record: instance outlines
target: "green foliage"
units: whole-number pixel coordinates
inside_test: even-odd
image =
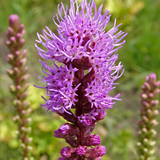
[[[124,23],[120,28],[128,32],[128,36],[126,38],[126,43],[119,51],[119,60],[124,64],[125,72],[120,81],[119,81],[121,85],[119,85],[116,92],[122,91],[122,101],[116,103],[112,109],[107,111],[108,112],[106,118],[96,128],[95,133],[99,133],[102,138],[102,144],[106,146],[107,150],[107,155],[104,156],[102,160],[116,160],[120,159],[127,160],[137,159],[136,144],[136,124],[139,118],[138,116],[140,105],[140,100],[139,96],[140,92],[140,87],[143,83],[145,77],[150,72],[155,72],[160,80],[160,74],[159,70],[160,66],[160,44],[159,46],[160,29],[159,25],[160,19],[160,0],[154,0],[154,1],[148,0],[95,0],[98,7],[102,2],[104,5],[103,13],[107,8],[112,12],[111,21],[107,27],[109,30],[113,25],[115,17],[117,20],[117,24]],[[41,66],[38,61],[39,57],[35,48],[34,45],[36,37],[36,32],[42,33],[42,29],[47,26],[56,33],[56,27],[52,21],[52,15],[56,12],[57,4],[61,2],[61,0],[0,0],[0,52],[6,51],[0,55],[0,81],[1,85],[0,104],[0,160],[19,160],[20,156],[18,150],[15,132],[17,128],[12,119],[15,112],[12,103],[13,99],[9,92],[8,85],[12,83],[10,79],[6,76],[5,70],[9,67],[5,60],[7,53],[4,44],[4,35],[7,30],[8,24],[8,16],[14,13],[19,15],[21,23],[24,23],[27,34],[26,35],[26,44],[25,46],[28,51],[28,64],[29,68],[31,85],[29,89],[29,96],[27,100],[31,102],[31,106],[33,111],[31,115],[32,120],[31,124],[32,128],[31,136],[33,137],[33,147],[32,154],[35,158],[35,160],[57,160],[59,156],[61,148],[66,145],[65,141],[57,138],[53,137],[53,131],[59,128],[59,126],[65,121],[54,114],[45,111],[40,105],[44,101],[39,97],[45,92],[35,88],[34,89],[33,84],[38,85],[38,78],[35,77],[37,72],[41,77]],[[160,135],[159,133],[157,143],[160,150]],[[62,0],[65,4],[69,4],[69,0]],[[160,133],[160,128],[157,127],[157,132]],[[160,153],[157,151],[157,157],[160,157]],[[155,159],[160,160],[160,158]]]

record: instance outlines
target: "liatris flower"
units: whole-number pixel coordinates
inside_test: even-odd
[[[125,41],[121,41],[126,35],[126,33],[121,31],[117,32],[120,25],[116,26],[116,19],[112,29],[105,33],[105,29],[110,19],[109,11],[108,10],[102,15],[102,4],[97,11],[96,5],[93,0],[91,0],[88,4],[86,0],[82,0],[81,4],[79,5],[76,0],[70,0],[70,9],[64,7],[63,3],[61,3],[61,8],[58,4],[58,15],[54,16],[53,19],[58,28],[58,37],[47,27],[48,32],[43,29],[43,35],[38,34],[38,38],[37,42],[43,45],[46,49],[45,51],[36,45],[39,54],[46,62],[40,61],[42,65],[42,71],[46,75],[42,77],[40,82],[46,82],[46,86],[42,87],[36,86],[40,88],[45,88],[47,92],[45,95],[49,96],[49,99],[43,98],[46,102],[42,106],[47,109],[60,115],[71,123],[66,123],[60,126],[58,130],[54,131],[54,136],[58,138],[64,138],[71,147],[66,147],[61,150],[61,156],[58,160],[96,160],[94,159],[100,160],[102,156],[106,153],[106,149],[104,146],[100,146],[100,136],[91,134],[95,126],[99,120],[103,119],[106,114],[106,109],[111,109],[114,103],[114,100],[119,100],[119,94],[114,97],[109,96],[109,92],[118,84],[114,82],[124,73],[119,74],[123,66],[119,63],[117,66],[115,63],[118,58],[117,50],[121,48]],[[49,66],[46,61],[52,61],[53,65]],[[55,64],[62,63],[60,67]]]
[[[155,155],[155,149],[156,141],[154,141],[154,137],[156,134],[156,132],[154,128],[158,123],[156,120],[156,117],[159,113],[157,106],[159,102],[159,101],[155,99],[158,94],[159,94],[160,90],[160,89],[157,88],[160,86],[160,81],[157,81],[156,76],[156,74],[152,73],[150,75],[146,77],[146,81],[142,87],[143,92],[141,95],[141,100],[142,106],[140,116],[141,116],[141,120],[139,122],[139,132],[138,136],[139,142],[137,143],[139,155],[141,160],[153,160]]]
[[[19,148],[21,148],[24,160],[28,160],[29,156],[28,152],[31,148],[30,144],[32,140],[32,138],[28,136],[29,131],[30,132],[31,128],[29,124],[30,124],[31,118],[29,117],[30,111],[31,113],[31,108],[29,108],[29,103],[26,99],[28,93],[27,91],[29,84],[28,82],[27,84],[27,80],[29,76],[27,73],[28,68],[26,65],[26,54],[27,50],[25,49],[21,51],[20,50],[24,44],[25,40],[23,39],[24,33],[25,35],[24,25],[19,23],[19,19],[18,15],[13,14],[9,16],[9,26],[7,34],[6,34],[8,39],[6,42],[6,44],[10,50],[10,54],[8,54],[7,59],[8,63],[11,64],[12,68],[7,70],[8,75],[10,76],[13,81],[13,85],[10,85],[10,90],[13,95],[15,98],[13,105],[14,105],[17,112],[17,115],[14,116],[13,120],[17,122],[19,129],[19,130],[15,132],[18,134],[18,139],[19,137],[20,144]]]

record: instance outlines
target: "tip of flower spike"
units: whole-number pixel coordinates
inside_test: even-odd
[[[18,15],[14,14],[11,14],[9,17],[9,24],[12,28],[17,29],[19,26],[19,19]]]

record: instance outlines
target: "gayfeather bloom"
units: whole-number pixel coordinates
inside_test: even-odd
[[[40,82],[46,82],[46,86],[41,88],[46,88],[47,93],[45,95],[49,96],[48,100],[44,98],[45,102],[42,107],[57,113],[68,121],[72,123],[73,127],[69,127],[71,131],[76,134],[72,135],[71,134],[65,135],[56,135],[61,132],[59,130],[55,131],[55,135],[59,138],[63,138],[70,144],[72,148],[67,147],[61,151],[61,159],[95,159],[95,158],[99,159],[104,155],[106,151],[104,146],[99,146],[100,142],[100,139],[98,135],[90,135],[98,121],[104,118],[106,109],[112,108],[115,100],[119,100],[119,94],[114,97],[109,96],[109,92],[118,84],[114,82],[123,74],[123,69],[120,74],[120,71],[123,67],[120,62],[117,66],[116,63],[118,56],[117,52],[125,42],[125,40],[121,40],[128,34],[117,29],[122,24],[116,25],[116,19],[113,28],[106,32],[105,29],[110,19],[109,11],[108,10],[102,15],[101,13],[103,4],[97,10],[94,0],[90,0],[88,4],[86,0],[82,0],[80,6],[76,0],[70,0],[70,9],[64,7],[62,2],[60,7],[58,4],[58,14],[53,16],[53,20],[58,29],[57,28],[58,35],[56,35],[46,26],[47,31],[43,29],[43,35],[39,34],[37,42],[44,46],[46,50],[41,49],[36,43],[36,45],[39,54],[46,62],[41,61],[42,66],[42,70],[46,75],[42,77]],[[53,66],[49,66],[47,63],[48,60],[53,62]],[[88,148],[92,146],[97,146],[94,148]],[[98,149],[97,153],[92,154],[92,152],[96,152]],[[60,63],[60,67],[56,66]],[[65,125],[72,125],[68,123]]]

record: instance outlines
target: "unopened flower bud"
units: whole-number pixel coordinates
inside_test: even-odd
[[[18,67],[14,67],[14,71],[17,77],[20,73],[20,71]]]
[[[26,112],[27,111],[23,110],[20,112],[24,115]]]
[[[17,85],[16,88],[18,92],[21,90],[21,86],[19,85]]]
[[[146,101],[142,100],[141,103],[144,107],[149,108],[150,106],[150,104]]]
[[[19,47],[22,47],[24,44],[25,43],[25,39],[20,39],[20,42]]]
[[[30,143],[31,143],[33,139],[34,138],[30,137],[26,140]]]
[[[26,108],[27,108],[31,105],[30,104],[28,101],[24,101],[23,103],[23,107]]]
[[[71,157],[71,152],[72,154],[71,149],[71,148],[67,146],[67,147],[62,148],[60,153],[63,158],[67,158]]]
[[[144,128],[141,130],[145,133],[147,133],[149,131],[145,128]]]
[[[156,145],[156,141],[151,141],[150,140],[149,145],[153,147],[154,146]]]
[[[62,125],[61,125],[58,130],[55,130],[54,132],[54,136],[58,138],[64,138],[69,135],[76,135],[79,131],[78,127],[75,126],[75,125],[67,123],[66,123]]]
[[[28,94],[28,92],[25,92],[21,94],[21,98],[22,100],[26,99],[26,98]]]
[[[149,121],[147,117],[146,116],[142,116],[142,119],[146,122],[148,122]]]
[[[25,30],[22,30],[21,35],[21,37],[23,37],[25,33]]]
[[[78,117],[78,125],[81,127],[87,127],[91,125],[92,121],[92,119],[90,119],[88,115],[82,115]]]
[[[30,114],[32,110],[31,108],[28,108],[26,111],[27,114]]]
[[[16,91],[16,86],[14,85],[10,85],[9,88],[12,93],[15,93]]]
[[[139,142],[137,142],[137,146],[139,146],[139,147],[143,145]]]
[[[150,75],[146,77],[146,81],[147,81],[152,84],[156,82],[156,74],[154,73],[150,73]]]
[[[20,34],[22,32],[24,28],[24,24],[20,24],[18,31]]]
[[[24,66],[26,63],[27,59],[26,58],[22,58],[24,59],[21,59],[19,63],[20,63],[21,66]]]
[[[96,158],[97,157],[102,156],[106,154],[106,150],[105,146],[96,146],[96,147],[89,149],[87,149],[86,153],[86,157]]]
[[[21,147],[24,148],[27,146],[23,143],[21,143]]]
[[[19,100],[14,100],[13,103],[13,105],[17,107],[18,109],[22,104],[23,103]]]
[[[30,118],[31,117],[27,118],[27,122],[29,123],[33,120]]]
[[[153,136],[154,136],[158,133],[153,129],[151,129],[150,132],[152,135]]]
[[[17,58],[20,54],[20,53],[21,52],[17,51],[14,53]]]
[[[159,92],[160,94],[160,89],[158,88],[157,88],[154,93],[155,98],[157,95],[158,97]]]
[[[100,137],[99,136],[95,134],[96,135],[91,135],[91,136],[86,138],[84,142],[85,145],[88,146],[95,146],[100,144],[101,142]]]
[[[147,143],[149,142],[147,138],[144,138],[143,141],[145,144],[149,144]]]
[[[149,151],[149,155],[154,155],[156,151],[157,150],[153,149]]]
[[[16,43],[16,38],[14,37],[10,37],[10,41],[13,43]]]
[[[159,111],[157,109],[153,111],[154,116],[155,116],[159,115]]]
[[[21,128],[22,131],[26,132],[27,130],[27,128],[23,126]]]
[[[145,88],[149,91],[151,90],[151,87],[148,82],[145,82],[144,84]]]
[[[14,28],[8,27],[8,36],[7,37],[9,38],[15,34],[15,31],[12,29]]]
[[[158,87],[160,86],[160,81],[159,81],[154,84],[156,89]]]
[[[152,125],[154,126],[158,125],[158,123],[154,118],[151,122]]]
[[[14,58],[14,55],[12,54],[8,54],[7,57],[7,61],[10,63],[14,63],[12,62]]]
[[[28,151],[29,150],[32,150],[32,147],[31,146],[27,146]]]
[[[21,82],[19,83],[23,83],[29,78],[29,74],[25,74],[27,75],[22,76],[19,81]]]
[[[7,69],[7,71],[8,75],[12,78],[14,74],[14,71],[11,69]]]
[[[77,155],[83,156],[81,155],[85,155],[86,151],[86,148],[82,146],[80,146],[76,149]]]
[[[148,94],[150,98],[153,98],[154,96],[154,94],[152,93],[150,93]]]
[[[146,148],[145,148],[142,150],[146,153],[148,153],[148,149]]]
[[[16,34],[16,39],[18,40],[23,36],[19,33]]]
[[[19,27],[19,19],[18,15],[14,14],[13,14],[9,16],[9,25],[15,30],[17,30]]]
[[[159,101],[157,100],[151,100],[151,106],[156,107],[158,105]]]
[[[142,92],[141,96],[143,100],[146,100],[148,98],[147,94],[143,93]]]
[[[19,115],[17,115],[13,117],[14,122],[15,121],[18,121],[20,119]]]
[[[146,115],[149,117],[151,117],[153,113],[151,109],[148,109]]]
[[[11,43],[11,41],[7,40],[6,39],[5,43],[8,47]]]

